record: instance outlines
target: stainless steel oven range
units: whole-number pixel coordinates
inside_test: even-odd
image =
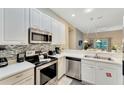
[[[35,64],[35,80],[34,80],[36,85],[40,85],[51,84],[57,80],[57,58],[51,57],[49,57],[45,55],[45,59],[44,56],[42,60],[40,56],[39,58],[39,55],[33,54],[35,53],[34,52],[30,52],[30,53],[25,53],[27,54],[25,60],[26,58],[26,61],[30,62],[34,64]],[[32,55],[31,53],[32,53],[33,53]]]

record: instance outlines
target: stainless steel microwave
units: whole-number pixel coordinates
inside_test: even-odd
[[[44,31],[37,29],[33,28],[29,28],[29,43],[32,43],[30,44],[35,43],[51,43],[52,41],[52,33]]]

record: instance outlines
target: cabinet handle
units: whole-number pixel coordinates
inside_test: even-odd
[[[22,74],[15,77],[18,78],[24,75]]]

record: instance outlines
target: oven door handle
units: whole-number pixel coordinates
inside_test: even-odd
[[[56,61],[54,61],[43,65],[36,68],[36,70],[40,70],[52,65],[58,62]]]

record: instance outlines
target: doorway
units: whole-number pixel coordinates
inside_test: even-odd
[[[69,49],[74,49],[75,47],[75,40],[74,37],[75,39],[74,30],[73,29],[69,27],[68,39]]]

